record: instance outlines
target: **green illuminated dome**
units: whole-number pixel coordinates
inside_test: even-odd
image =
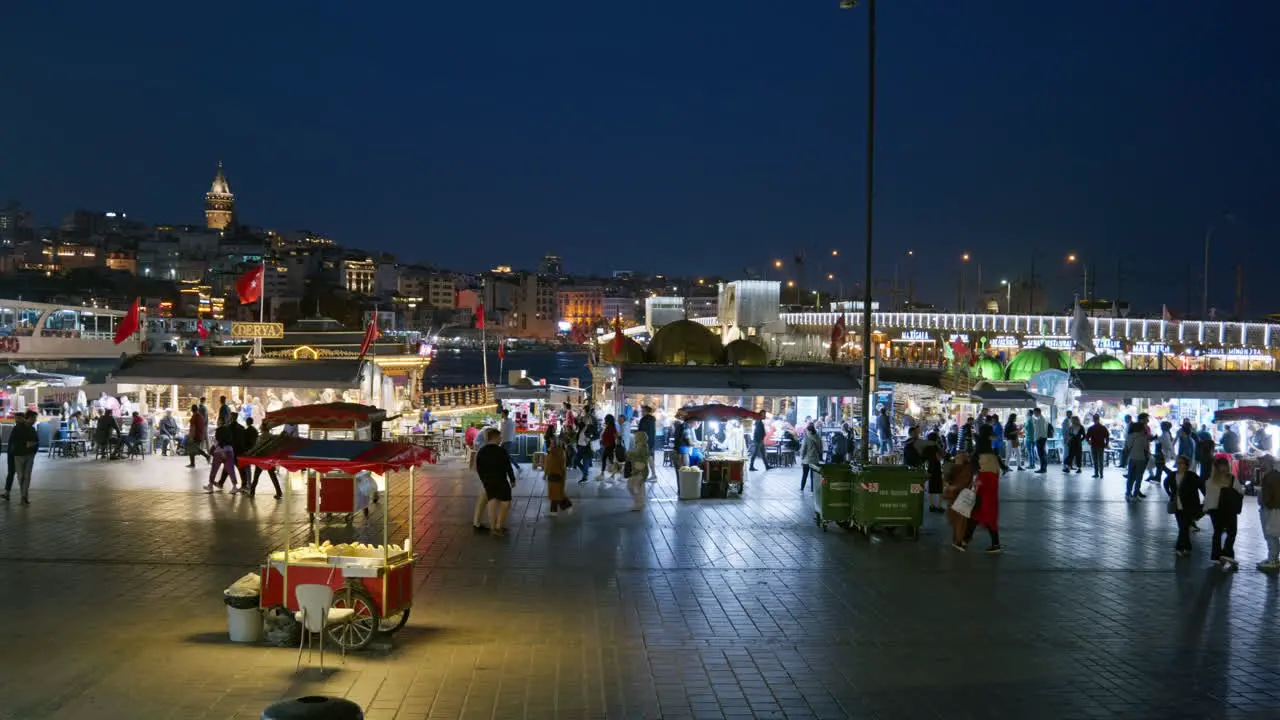
[[[627,364],[644,363],[646,358],[645,350],[638,342],[631,338],[624,336],[621,349],[615,356],[613,338],[611,334],[601,348],[601,357],[606,363]]]
[[[768,359],[766,351],[754,343],[746,339],[738,339],[728,344],[725,348],[725,353],[728,364],[733,365],[758,367],[767,365]]]
[[[1037,374],[1046,370],[1068,370],[1070,366],[1070,357],[1065,353],[1043,345],[1037,348],[1024,350],[1018,353],[1009,364],[1006,373],[1006,379],[1010,381],[1025,381]]]
[[[723,363],[725,350],[718,335],[705,326],[687,319],[683,319],[664,326],[656,332],[648,348],[648,360],[654,363],[676,365],[713,365]]]
[[[998,359],[991,357],[981,357],[972,369],[975,376],[984,380],[995,381],[1000,381],[1004,379],[1005,371],[1003,366]]]
[[[1122,361],[1110,355],[1097,355],[1083,362],[1083,369],[1092,370],[1124,370],[1125,367]]]

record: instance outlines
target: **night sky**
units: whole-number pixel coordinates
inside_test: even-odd
[[[568,272],[638,271],[732,276],[802,252],[850,280],[862,271],[866,13],[839,10],[837,0],[768,0],[355,3],[49,1],[12,4],[4,13],[6,72],[0,73],[0,199],[19,199],[50,225],[74,208],[115,209],[152,222],[198,223],[217,160],[223,159],[244,222],[279,229],[309,228],[351,245],[461,269],[534,265],[546,251],[564,255]],[[1072,251],[1097,267],[1099,295],[1113,296],[1119,258],[1140,310],[1186,306],[1188,265],[1198,308],[1204,231],[1218,222],[1212,305],[1232,308],[1235,264],[1248,261],[1249,315],[1280,310],[1280,297],[1264,285],[1276,261],[1262,253],[1280,234],[1280,156],[1274,134],[1280,129],[1280,4],[1269,2],[1012,2],[1008,0],[880,0],[877,273],[888,278],[908,247],[917,252],[901,269],[925,299],[954,303],[959,255],[970,251],[988,281],[1027,272],[1034,250],[1038,269],[1065,303],[1080,274],[1062,259]]]

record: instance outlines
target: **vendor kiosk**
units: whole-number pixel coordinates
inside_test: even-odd
[[[724,452],[709,452],[701,465],[703,476],[702,497],[725,497],[728,490],[734,489],[740,497],[745,489],[745,469],[747,458],[744,453]],[[724,421],[731,419],[752,419],[760,421],[764,415],[741,407],[716,404],[682,408],[676,416],[684,421],[698,420],[703,421],[713,420]]]
[[[291,425],[306,429],[306,437],[315,440],[341,440],[380,441],[386,412],[376,407],[352,403],[335,402],[282,408],[268,413],[263,424],[264,431],[283,425]],[[356,512],[361,512],[368,518],[370,505],[379,501],[377,485],[366,476],[361,477],[338,470],[327,472],[307,470],[307,511],[313,523],[318,513],[328,518],[342,514],[346,522],[351,523]]]
[[[302,584],[322,584],[335,590],[332,607],[354,609],[352,621],[326,628],[329,639],[347,651],[366,647],[377,632],[394,632],[406,624],[412,603],[414,559],[412,548],[415,515],[414,468],[437,460],[433,450],[403,443],[344,440],[313,440],[278,436],[255,448],[259,454],[239,458],[239,465],[325,474],[340,472],[353,477],[366,473],[384,476],[393,471],[408,471],[409,487],[408,537],[398,544],[390,544],[388,503],[383,503],[383,542],[381,546],[346,543],[338,545],[320,541],[319,530],[313,523],[313,540],[307,547],[291,548],[292,527],[284,523],[284,548],[269,555],[262,570],[260,608],[267,609],[282,606],[296,613],[300,608],[295,589]],[[285,518],[290,516],[291,500],[290,483],[284,483]]]

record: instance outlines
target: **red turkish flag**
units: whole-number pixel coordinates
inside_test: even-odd
[[[380,335],[377,325],[377,319],[376,314],[371,319],[365,333],[360,350],[359,359],[363,359],[369,350]]]
[[[485,311],[484,306],[482,303],[477,306],[475,313],[476,323],[476,329],[483,329],[485,326]]]
[[[831,332],[829,353],[832,362],[837,361],[845,333],[845,318],[843,312],[833,325]]]
[[[129,310],[118,326],[114,338],[114,344],[120,344],[126,341],[140,329],[140,301],[136,297]]]
[[[616,318],[614,322],[614,336],[612,342],[612,349],[615,357],[621,353],[624,343],[624,337],[620,320],[620,318]]]
[[[500,341],[498,344],[498,349],[497,353],[500,360],[505,360],[506,354],[505,347],[505,343]]]
[[[247,305],[257,302],[262,298],[263,290],[264,266],[260,265],[243,274],[237,281],[235,288],[241,304]]]
[[[197,324],[197,332],[200,338],[204,339],[208,337],[208,331],[203,321],[203,317],[198,317]]]

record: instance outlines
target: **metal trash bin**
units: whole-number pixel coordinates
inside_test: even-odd
[[[925,478],[921,470],[903,466],[881,465],[868,465],[855,475],[853,484],[852,525],[868,535],[875,528],[906,528],[909,536],[916,539],[923,523],[923,497]]]
[[[811,465],[811,475],[814,491],[814,500],[815,522],[825,532],[829,522],[835,522],[842,528],[849,528],[852,515],[852,502],[854,471],[847,463],[829,463],[821,466]]]
[[[678,474],[678,496],[680,500],[693,500],[700,499],[701,495],[702,473],[701,469],[694,467],[681,468]]]
[[[295,699],[276,702],[264,710],[261,715],[261,720],[363,720],[364,714],[359,705],[346,699],[320,696],[308,696]]]

